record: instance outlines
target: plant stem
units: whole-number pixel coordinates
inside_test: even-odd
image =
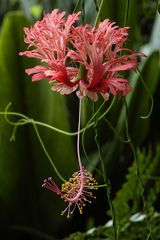
[[[79,102],[79,107],[78,122],[78,127],[77,142],[77,153],[78,161],[80,169],[80,172],[83,173],[82,164],[80,154],[80,128],[81,114],[81,109],[82,101],[80,97]]]
[[[116,240],[117,240],[118,236],[117,238],[117,226],[115,213],[114,208],[111,197],[111,188],[109,179],[107,177],[105,169],[104,162],[102,156],[102,154],[100,144],[98,140],[98,133],[97,126],[98,122],[94,121],[96,122],[94,127],[95,129],[95,140],[97,147],[100,159],[102,169],[103,179],[106,186],[107,192],[107,197],[109,206],[111,211],[113,223],[113,239]]]
[[[126,0],[126,7],[125,12],[124,23],[124,27],[126,27],[128,19],[129,5],[129,0]]]
[[[96,28],[99,22],[100,17],[103,7],[104,0],[101,0],[101,1],[98,12],[96,18],[94,25]]]
[[[49,161],[58,177],[64,182],[66,182],[66,181],[61,175],[57,169],[50,156],[47,150],[46,149],[44,144],[40,135],[37,127],[36,124],[33,123],[33,126],[35,130],[37,136],[43,150]]]

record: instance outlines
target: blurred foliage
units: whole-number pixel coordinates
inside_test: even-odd
[[[113,203],[115,211],[118,228],[118,239],[129,240],[137,240],[146,239],[149,234],[149,231],[146,227],[146,216],[147,216],[151,230],[152,234],[152,239],[156,240],[160,239],[160,214],[153,209],[156,208],[159,202],[160,188],[160,178],[159,174],[160,162],[160,146],[158,145],[154,152],[151,147],[146,152],[146,149],[141,150],[137,148],[137,160],[139,169],[142,177],[142,182],[145,190],[144,194],[146,201],[145,203],[147,208],[142,210],[142,190],[137,177],[137,165],[134,161],[130,167],[129,166],[128,172],[125,177],[125,180],[120,189],[117,193]],[[86,233],[82,233],[78,232],[70,235],[70,236],[65,238],[65,240],[77,240],[104,239],[108,240],[112,239],[112,220],[109,220],[104,226],[100,226],[96,228],[89,229]],[[112,217],[110,210],[107,214]],[[146,213],[143,212],[147,209]]]
[[[146,234],[146,226],[145,215],[141,213],[137,213],[130,217],[127,224],[122,228],[122,229],[119,233],[118,239],[129,240],[127,239],[134,240],[140,240],[145,239]],[[110,224],[110,222],[107,222],[106,225],[95,228],[90,229],[85,233],[80,232],[74,233],[63,239],[66,240],[100,240],[98,239],[112,240],[112,230]],[[151,222],[152,226],[153,238],[155,240],[159,240],[160,238],[160,227],[159,229],[160,223],[160,214],[155,212],[151,214]]]
[[[126,224],[127,220],[133,214],[141,210],[142,199],[141,198],[142,191],[137,174],[137,163],[134,161],[130,167],[129,166],[128,172],[125,178],[125,182],[122,185],[120,190],[116,193],[116,197],[113,201],[114,209],[115,207],[116,218],[119,226]],[[158,200],[160,191],[160,178],[158,169],[160,164],[160,146],[158,145],[154,154],[150,147],[147,153],[144,149],[143,151],[137,150],[137,160],[143,185],[145,191],[143,194],[147,196],[145,196],[147,209],[151,209],[154,205],[157,200]],[[109,213],[110,217],[111,215],[110,211]]]
[[[158,122],[160,118],[159,104],[160,78],[160,52],[159,37],[160,17],[158,13],[159,1],[147,0],[137,1],[117,0],[113,1],[109,0],[103,2],[101,19],[109,18],[121,26],[126,25],[130,27],[129,34],[129,39],[126,46],[138,51],[143,51],[148,56],[141,60],[140,73],[127,74],[134,91],[124,99],[116,98],[114,105],[109,113],[100,121],[96,125],[97,132],[107,175],[111,183],[112,192],[111,193],[118,223],[120,239],[143,239],[147,231],[147,224],[144,215],[141,196],[136,173],[136,167],[131,146],[129,141],[122,141],[131,139],[135,146],[147,149],[148,145],[153,145],[154,153],[151,146],[148,151],[137,149],[137,155],[144,188],[144,193],[154,239],[160,239],[159,233],[160,220],[158,203],[159,199],[159,178],[155,179],[152,177],[159,176],[160,152],[158,144],[160,140],[159,136],[160,128]],[[76,233],[66,239],[112,239],[112,229],[107,221],[111,218],[105,213],[109,208],[105,195],[106,191],[99,189],[95,205],[85,210],[82,216],[75,215],[69,221],[59,215],[64,206],[63,202],[51,193],[49,194],[41,189],[42,179],[50,176],[54,176],[55,181],[60,183],[51,166],[38,140],[32,125],[17,128],[16,141],[10,141],[13,129],[1,115],[0,118],[0,239],[49,239],[62,238],[75,231],[80,231],[84,232],[88,229],[93,228],[85,233]],[[0,43],[0,111],[4,111],[8,103],[12,102],[9,111],[21,112],[34,119],[50,124],[55,127],[69,131],[76,131],[78,102],[74,95],[64,97],[50,91],[48,83],[44,81],[34,84],[25,73],[25,69],[35,65],[37,61],[17,56],[19,52],[26,49],[23,39],[23,27],[31,24],[42,17],[43,13],[48,12],[57,7],[70,13],[75,9],[82,11],[85,23],[94,23],[101,0],[58,1],[48,0],[0,0],[0,22],[1,26]],[[59,170],[66,179],[77,169],[75,149],[75,139],[55,132],[46,128],[38,127],[41,136],[48,152]],[[84,154],[83,161],[93,172],[95,165],[101,172],[100,159],[95,141],[95,125],[92,129],[87,129],[84,136],[84,143],[88,161]],[[83,105],[82,123],[84,127],[96,109],[100,106],[101,100],[93,106],[91,100],[84,100]],[[150,116],[143,120],[140,116],[147,116],[151,108],[152,100],[153,96],[154,106]],[[99,116],[105,112],[111,102],[107,102],[100,112]],[[100,184],[103,178],[95,171]],[[18,121],[17,117],[9,116],[9,120]],[[134,221],[135,214],[139,214],[139,220]]]

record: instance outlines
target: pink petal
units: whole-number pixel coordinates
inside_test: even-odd
[[[26,69],[26,73],[29,75],[34,74],[32,77],[32,81],[37,81],[41,80],[45,78],[45,74],[44,73],[46,70],[46,68],[42,66],[36,66],[36,67],[28,69]]]
[[[112,72],[119,71],[128,70],[133,68],[139,64],[138,62],[128,62],[130,61],[126,62],[125,64],[122,63],[121,65],[121,63],[114,66],[112,66],[107,70]]]
[[[29,75],[40,72],[44,72],[48,69],[47,68],[40,65],[38,65],[33,68],[26,69],[26,73]]]
[[[36,73],[38,74],[34,74],[32,77],[32,81],[34,82],[35,81],[39,81],[45,78],[45,75],[42,73]]]

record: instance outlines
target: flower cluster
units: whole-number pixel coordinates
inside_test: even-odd
[[[91,190],[96,189],[97,189],[97,183],[90,172],[89,173],[86,169],[82,168],[82,171],[75,172],[70,179],[66,182],[62,184],[62,186],[61,190],[60,190],[51,177],[47,179],[45,179],[43,184],[42,187],[44,187],[50,190],[55,192],[59,195],[60,195],[62,199],[66,202],[68,202],[68,205],[64,211],[62,211],[62,215],[67,212],[67,217],[69,218],[73,213],[76,208],[77,207],[81,215],[82,213],[83,208],[86,204],[84,203],[91,203],[91,198],[95,198],[93,195]]]
[[[143,56],[143,53],[134,53],[132,50],[123,48],[123,45],[127,39],[128,35],[128,27],[120,28],[114,23],[107,19],[99,23],[98,27],[94,27],[88,24],[84,26],[81,25],[76,27],[74,25],[79,19],[80,12],[68,15],[68,17],[65,17],[65,12],[59,13],[57,8],[49,14],[46,14],[41,21],[37,21],[33,27],[29,28],[24,28],[25,34],[25,41],[28,45],[29,51],[21,52],[20,55],[39,59],[43,64],[26,70],[27,74],[32,75],[32,81],[38,81],[47,78],[51,85],[51,89],[62,94],[69,94],[75,91],[78,97],[88,97],[95,101],[98,99],[98,94],[101,94],[104,99],[107,100],[110,93],[114,95],[120,94],[125,95],[132,90],[128,83],[128,80],[124,78],[121,71],[128,70],[135,70],[135,68],[139,63],[137,60],[137,56]]]

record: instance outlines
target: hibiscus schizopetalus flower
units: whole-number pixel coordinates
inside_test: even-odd
[[[144,56],[144,53],[134,53],[131,49],[122,48],[128,36],[128,27],[121,28],[117,26],[114,22],[110,22],[108,18],[102,22],[100,22],[98,27],[96,28],[89,25],[73,28],[72,32],[72,36],[71,42],[74,48],[74,52],[72,49],[70,52],[70,57],[74,62],[78,62],[84,66],[85,66],[86,72],[85,78],[80,79],[79,84],[78,96],[87,96],[96,101],[98,98],[97,92],[101,94],[103,98],[107,100],[110,92],[114,95],[120,94],[125,95],[132,90],[128,83],[128,80],[123,77],[120,71],[129,70],[135,70],[135,68],[139,63],[137,60],[137,56]]]
[[[137,56],[144,56],[144,53],[134,53],[133,50],[122,48],[128,37],[128,27],[120,28],[113,22],[107,19],[99,23],[98,27],[92,27],[91,25],[79,26],[75,27],[74,24],[79,18],[80,12],[75,14],[71,14],[65,17],[65,12],[59,13],[57,9],[54,9],[50,14],[46,14],[41,21],[37,21],[33,27],[29,28],[24,28],[25,34],[25,41],[28,45],[29,51],[21,52],[20,54],[28,57],[40,59],[44,64],[25,70],[28,75],[32,74],[32,81],[38,81],[47,78],[52,87],[52,90],[59,92],[62,94],[69,94],[76,91],[78,97],[88,97],[95,101],[98,99],[98,94],[101,94],[104,99],[107,100],[110,93],[114,95],[127,95],[131,90],[128,80],[124,78],[122,71],[129,70],[135,70],[135,68],[139,63],[137,60]]]
[[[58,9],[54,9],[51,14],[46,14],[42,20],[35,23],[33,27],[29,28],[25,27],[24,30],[26,36],[24,40],[29,46],[27,47],[33,49],[23,52],[21,52],[20,55],[39,59],[43,63],[43,66],[39,65],[25,71],[28,75],[33,74],[32,81],[38,81],[47,78],[52,87],[52,90],[59,92],[62,94],[69,94],[75,90],[76,90],[78,86],[78,82],[75,82],[75,77],[78,73],[78,68],[67,65],[67,59],[68,45],[72,26],[78,19],[79,13],[69,15],[67,19],[64,16],[66,12],[58,13]]]
[[[56,193],[62,197],[60,198],[64,199],[64,201],[68,203],[68,205],[64,211],[62,211],[62,215],[67,212],[67,217],[69,218],[77,207],[81,215],[82,213],[83,207],[85,206],[87,202],[90,203],[92,198],[95,198],[92,193],[92,190],[97,189],[97,183],[95,179],[93,178],[92,174],[83,168],[82,167],[82,171],[75,172],[70,179],[66,182],[62,184],[62,186],[61,190],[60,190],[51,177],[45,180],[42,186]]]

